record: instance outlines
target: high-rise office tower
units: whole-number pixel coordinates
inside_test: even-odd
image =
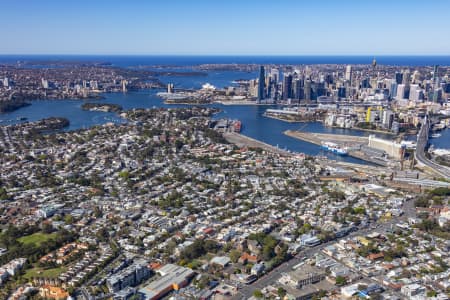
[[[442,100],[443,89],[439,88],[435,90],[433,94],[433,102],[438,102]]]
[[[419,84],[421,81],[422,77],[421,73],[417,70],[415,70],[412,75],[412,83],[417,84]]]
[[[439,66],[437,65],[434,66],[433,75],[433,84],[435,87],[438,83],[439,73]]]
[[[410,84],[410,78],[411,80],[410,72],[409,70],[405,70],[403,73],[403,85],[405,86],[404,93],[404,98],[409,98]]]
[[[434,66],[433,77],[433,102],[438,102],[440,97],[439,94],[443,92],[439,91],[439,66],[437,65]]]
[[[399,72],[396,72],[395,75],[395,80],[397,84],[402,84],[403,82],[403,74]]]
[[[361,88],[366,89],[364,88],[369,88],[370,86],[370,78],[365,78],[361,80]]]
[[[292,98],[292,78],[293,80],[292,74],[285,74],[285,75],[283,79],[283,94],[282,96],[284,100],[286,100]]]
[[[333,75],[331,74],[327,74],[325,77],[325,82],[329,85],[333,84],[334,82]]]
[[[375,78],[377,77],[376,69],[377,63],[376,59],[374,58],[372,62],[372,77]]]
[[[399,84],[397,87],[397,92],[396,99],[399,100],[404,99],[406,98],[405,91],[405,87],[407,87],[403,84]]]
[[[312,96],[312,84],[310,79],[309,78],[305,81],[304,92],[304,97],[306,101],[311,101],[312,99],[311,94]]]
[[[345,80],[349,82],[351,85],[352,77],[352,67],[351,65],[347,65],[345,73]]]
[[[265,71],[264,66],[260,66],[259,78],[258,85],[258,102],[259,102],[264,99],[265,99]]]
[[[343,86],[342,86],[338,88],[338,98],[341,99],[345,99],[346,97],[346,88]]]
[[[279,82],[280,78],[280,73],[279,69],[275,68],[272,68],[270,72],[270,77],[271,77],[273,82],[276,84]]]
[[[273,78],[270,76],[266,76],[265,81],[265,92],[266,98],[273,99],[273,86],[274,86],[273,82]]]
[[[316,82],[313,87],[314,94],[313,99],[315,99],[315,101],[318,97],[323,96],[326,94],[326,91],[324,82]]]
[[[382,122],[383,126],[387,129],[390,129],[392,125],[392,123],[394,119],[394,114],[391,110],[387,109],[385,110],[383,110],[382,117]]]
[[[419,99],[420,91],[419,85],[415,84],[411,84],[413,85],[410,85],[410,89],[408,97],[409,100],[414,101],[418,101],[420,98]]]
[[[408,70],[404,70],[402,76],[402,84],[409,85],[410,83],[410,71]]]
[[[293,93],[292,97],[295,99],[299,100],[303,98],[303,94],[302,85],[303,85],[301,79],[298,78],[294,79],[292,84],[293,88],[292,87]]]
[[[392,80],[391,85],[390,83],[389,94],[390,99],[394,99],[392,98],[396,97],[397,93],[397,88],[398,84],[397,84],[396,80]]]

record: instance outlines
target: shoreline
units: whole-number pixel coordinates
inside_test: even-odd
[[[261,116],[268,118],[277,120],[289,123],[307,123],[310,121],[301,121],[289,120],[283,119],[279,117],[272,116],[264,114]]]
[[[232,132],[232,133],[228,132],[223,134],[224,138],[229,142],[239,147],[245,147],[260,148],[264,150],[276,153],[283,155],[292,156],[299,154],[300,153],[292,152],[278,148],[274,146],[247,136],[240,133]]]
[[[270,103],[272,104],[266,103],[257,103],[253,101],[226,101],[219,100],[215,101],[212,101],[211,104],[215,103],[224,105],[225,106],[266,106],[272,106],[277,104]]]
[[[22,108],[32,105],[34,101],[56,101],[54,102],[65,100],[83,101],[96,100],[104,100],[107,98],[106,97],[98,95],[90,97],[84,97],[56,98],[49,98],[51,97],[43,98],[36,98],[17,101],[18,102],[7,100],[9,101],[0,101],[0,106],[3,104],[9,104],[14,105],[15,107],[11,109],[4,111],[0,111],[0,115],[14,112],[21,109]],[[25,105],[16,106],[16,103],[24,103]]]
[[[337,128],[335,129],[351,130],[360,131],[376,133],[384,134],[394,136],[397,135],[389,131],[385,131],[374,129],[364,129],[356,127],[348,128],[344,128],[337,126],[325,126],[324,124],[324,127]]]
[[[185,102],[172,102],[165,100],[162,102],[167,105],[188,105],[197,106],[202,105],[202,106],[206,105],[210,105],[212,103],[201,103]]]
[[[281,121],[289,123],[312,123],[316,122],[323,123],[323,120],[298,120],[300,121],[294,120],[290,120],[284,119],[280,117],[269,115],[268,115],[265,113],[261,116],[265,117]]]

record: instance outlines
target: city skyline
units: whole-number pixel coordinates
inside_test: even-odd
[[[340,2],[325,0],[308,3],[287,0],[275,3],[261,3],[253,0],[241,1],[212,2],[200,0],[187,3],[177,0],[166,2],[160,1],[124,3],[117,1],[99,1],[92,3],[83,0],[75,4],[50,0],[37,3],[20,1],[3,3],[0,13],[0,25],[5,28],[0,49],[0,54],[54,54],[125,55],[340,55],[445,55],[450,53],[450,42],[444,39],[445,31],[450,25],[445,13],[450,10],[450,3],[442,0],[428,1],[390,1],[382,0],[368,3],[351,0]]]

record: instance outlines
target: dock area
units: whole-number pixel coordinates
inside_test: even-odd
[[[357,146],[361,144],[368,144],[368,137],[363,137],[346,135],[328,134],[314,133],[288,130],[284,132],[285,135],[299,139],[305,141],[318,145],[320,145],[324,142],[331,142],[339,144],[346,147]]]
[[[387,159],[381,151],[368,147],[369,139],[368,137],[346,135],[328,134],[304,132],[298,131],[288,130],[284,132],[284,134],[291,137],[314,144],[321,146],[324,142],[330,142],[346,148],[349,156],[382,166],[394,166],[399,163],[395,160]]]
[[[244,135],[234,132],[225,132],[227,133],[223,133],[224,138],[229,142],[238,146],[239,147],[246,147],[259,148],[276,153],[283,155],[287,155],[290,156],[294,154],[290,152],[273,146]]]

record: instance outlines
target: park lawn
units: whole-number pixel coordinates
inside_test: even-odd
[[[56,278],[61,274],[67,271],[67,267],[61,267],[49,269],[45,269],[38,267],[34,267],[36,268],[28,269],[23,278],[30,279],[34,277],[51,278]]]
[[[18,241],[24,244],[34,244],[38,246],[43,242],[46,241],[50,240],[55,238],[57,234],[55,233],[48,234],[40,232],[39,232],[26,236],[24,236],[18,239]]]

